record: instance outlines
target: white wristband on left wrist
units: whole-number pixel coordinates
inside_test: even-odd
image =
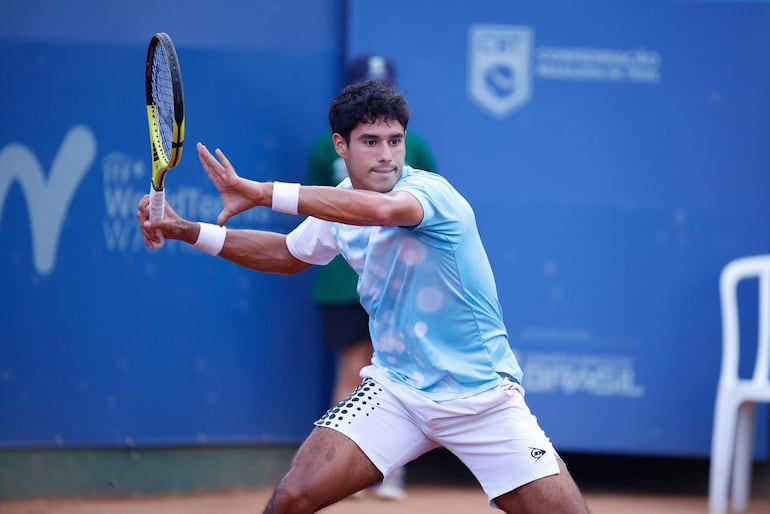
[[[215,256],[219,255],[223,248],[226,236],[226,227],[212,224],[199,222],[200,230],[198,238],[193,245],[196,248],[210,255]]]

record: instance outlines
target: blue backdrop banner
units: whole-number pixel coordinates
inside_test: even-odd
[[[196,141],[224,150],[242,175],[257,180],[303,181],[311,141],[326,128],[326,104],[337,88],[339,12],[333,1],[270,1],[226,3],[211,11],[209,3],[173,1],[163,7],[178,14],[163,24],[146,20],[147,1],[95,6],[83,1],[63,5],[34,0],[8,3],[0,27],[0,65],[10,73],[0,86],[0,328],[0,447],[49,446],[145,446],[258,442],[292,443],[302,440],[328,403],[327,358],[320,341],[317,316],[310,299],[312,273],[290,279],[249,272],[175,242],[154,253],[144,247],[135,217],[137,203],[150,185],[150,154],[144,94],[144,70],[147,45],[154,32],[167,31],[176,42],[185,86],[187,138],[181,165],[167,176],[168,197],[174,208],[189,219],[215,222],[222,202],[197,161]],[[262,209],[241,215],[228,226],[288,232],[300,219]]]
[[[348,54],[377,51],[393,58],[413,112],[409,127],[427,137],[437,156],[439,168],[473,204],[495,273],[511,342],[523,365],[529,404],[561,450],[706,457],[710,450],[712,418],[721,351],[718,274],[732,257],[768,252],[770,168],[770,3],[562,1],[514,2],[500,0],[442,3],[440,21],[432,4],[397,0],[384,9],[362,0],[351,1]],[[372,18],[382,27],[397,27],[402,37],[386,38],[370,28]],[[759,455],[767,454],[767,423],[764,415],[759,440]]]

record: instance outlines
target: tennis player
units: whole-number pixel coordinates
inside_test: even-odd
[[[261,183],[241,178],[220,149],[212,153],[200,142],[197,147],[201,164],[220,193],[224,206],[216,225],[186,221],[167,205],[166,219],[149,221],[147,196],[140,201],[137,215],[146,245],[152,249],[157,242],[156,228],[168,239],[177,239],[251,270],[293,275],[342,255],[359,275],[360,300],[369,314],[374,353],[371,364],[361,371],[362,383],[353,393],[315,422],[315,428],[300,447],[287,474],[281,480],[263,512],[300,514],[315,512],[377,482],[429,450],[442,446],[456,455],[475,475],[493,506],[510,513],[588,513],[587,507],[572,477],[525,402],[521,370],[509,345],[493,276],[470,205],[443,176],[405,166],[405,134],[411,112],[403,95],[384,82],[369,81],[347,86],[330,104],[329,118],[336,150],[347,166],[349,178],[336,187],[269,182]],[[277,211],[308,217],[288,235],[262,231],[225,229],[224,225],[232,216],[254,207],[269,207]]]

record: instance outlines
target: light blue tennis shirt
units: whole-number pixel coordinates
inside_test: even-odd
[[[499,372],[521,380],[522,372],[509,345],[493,274],[479,235],[473,211],[469,204],[442,176],[406,166],[393,191],[406,191],[415,196],[422,206],[424,214],[422,222],[415,227],[362,227],[330,222],[309,217],[287,237],[287,245],[291,253],[300,260],[314,264],[325,264],[340,252],[359,276],[358,290],[362,304],[370,316],[369,324],[374,350],[372,363],[392,379],[419,390],[434,402],[469,396],[496,386],[500,380]],[[349,178],[337,187],[352,189]]]

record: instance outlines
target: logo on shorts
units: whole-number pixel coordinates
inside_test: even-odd
[[[531,452],[530,454],[532,458],[536,461],[537,461],[543,456],[546,454],[546,451],[541,449],[537,448],[530,447]]]

